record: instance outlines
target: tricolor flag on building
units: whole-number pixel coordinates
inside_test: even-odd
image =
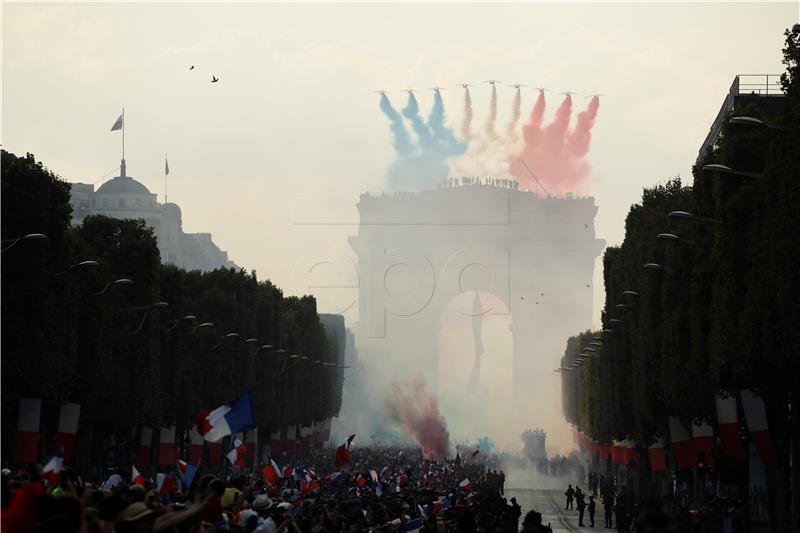
[[[115,131],[120,130],[123,128],[124,124],[124,111],[116,120],[112,126],[111,130],[109,131]]]
[[[648,453],[650,468],[651,471],[655,472],[666,471],[666,460],[662,437],[658,437],[653,444],[648,447]]]
[[[255,428],[255,420],[251,394],[248,392],[243,396],[210,412],[206,410],[200,412],[195,418],[198,433],[207,441],[216,442],[228,435]]]
[[[738,418],[736,398],[732,395],[725,396],[721,394],[716,396],[715,400],[722,455],[725,457],[739,457],[742,453],[741,439]]]
[[[690,436],[684,425],[677,418],[670,416],[669,420],[670,436],[673,450],[678,468],[684,469],[692,467],[692,459],[691,455],[692,451]]]
[[[747,426],[754,444],[764,464],[769,467],[773,467],[777,465],[777,460],[771,435],[769,430],[764,402],[761,397],[757,395],[751,390],[746,389],[741,391],[741,400]]]

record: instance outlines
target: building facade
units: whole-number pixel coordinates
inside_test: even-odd
[[[151,193],[146,186],[126,173],[126,162],[122,160],[119,175],[104,183],[95,190],[94,185],[81,183],[71,183],[72,225],[80,225],[85,217],[92,215],[102,215],[119,219],[142,219],[155,230],[162,262],[174,265],[187,270],[209,271],[218,268],[239,268],[228,257],[227,252],[219,248],[213,241],[210,233],[185,233],[182,228],[182,215],[180,207],[174,203],[159,203],[156,194]]]

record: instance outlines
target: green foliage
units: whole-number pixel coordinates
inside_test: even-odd
[[[644,190],[641,203],[630,207],[622,246],[607,248],[604,258],[605,306],[602,315],[603,327],[614,333],[583,333],[569,339],[562,365],[572,361],[594,335],[603,335],[603,349],[574,372],[561,375],[565,418],[599,441],[630,438],[646,445],[655,436],[665,434],[667,414],[681,418],[714,420],[714,394],[751,387],[762,394],[773,422],[787,420],[790,394],[800,388],[800,377],[796,370],[800,340],[800,286],[795,277],[800,258],[800,234],[796,227],[800,188],[800,33],[787,32],[784,62],[788,68],[782,79],[786,97],[779,131],[725,124],[717,144],[695,167],[692,187],[685,187],[678,178]],[[735,169],[764,174],[762,178],[751,179],[702,171],[704,164],[722,163]],[[758,106],[738,106],[732,114],[764,119]],[[667,217],[671,211],[689,211],[707,220],[683,220]],[[655,239],[659,232],[679,235],[681,243]],[[663,265],[663,270],[645,270],[643,264],[651,262]],[[640,296],[622,296],[623,291],[636,291]]]
[[[91,429],[97,435],[128,434],[137,423],[156,427],[176,424],[180,435],[191,426],[195,414],[202,408],[213,408],[251,390],[259,429],[265,434],[290,424],[307,424],[337,415],[341,399],[341,383],[336,368],[313,363],[317,360],[337,364],[344,334],[344,321],[326,328],[321,323],[313,296],[287,297],[269,281],[259,281],[254,273],[222,268],[211,272],[187,271],[161,264],[154,231],[141,220],[120,220],[102,216],[87,217],[79,227],[70,227],[69,185],[48,171],[29,154],[24,159],[2,152],[3,239],[39,232],[48,235],[47,241],[23,241],[3,253],[2,299],[3,355],[3,449],[10,452],[18,402],[21,397],[44,398],[45,433],[54,431],[60,405],[69,401],[82,404],[81,430]],[[113,285],[98,296],[108,282],[124,277],[134,280],[132,285]],[[98,267],[69,268],[81,260],[96,260]],[[287,362],[286,357],[293,354],[308,356],[309,360]],[[196,328],[201,322],[213,322],[214,328]],[[158,301],[168,302],[169,308],[152,307]],[[180,320],[191,314],[198,320]]]

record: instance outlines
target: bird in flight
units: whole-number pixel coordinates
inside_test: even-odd
[[[215,83],[219,81],[219,80],[216,76],[212,75],[212,78],[211,83]]]
[[[195,66],[193,65],[191,65],[188,70],[194,70]]]
[[[588,223],[586,223],[584,224],[585,228],[589,229],[588,228]]]

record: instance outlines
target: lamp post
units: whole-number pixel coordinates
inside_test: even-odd
[[[182,322],[187,321],[196,321],[197,317],[194,315],[187,315],[185,316],[174,320],[174,324],[166,329],[167,330],[164,331],[169,332],[173,330],[179,326]]]
[[[753,117],[743,116],[739,116],[737,117],[733,117],[729,120],[729,124],[736,126],[764,129],[777,130],[782,130],[782,127],[771,123],[769,123]]]
[[[71,265],[66,269],[64,271],[51,274],[54,276],[61,276],[72,272],[80,268],[91,267],[95,267],[99,265],[98,261],[90,260],[87,260]]]
[[[31,233],[25,235],[14,238],[4,239],[0,242],[4,247],[0,251],[0,252],[4,252],[11,248],[15,245],[20,242],[26,241],[45,240],[49,238],[43,233]]]
[[[694,244],[694,241],[682,238],[674,234],[670,233],[659,233],[656,238],[659,240],[665,241],[676,242],[680,242],[688,244]]]
[[[703,171],[713,172],[719,174],[724,174],[743,177],[750,178],[762,178],[764,174],[733,169],[731,167],[721,164],[709,164],[703,166]]]
[[[94,296],[99,296],[107,292],[111,288],[117,286],[121,286],[130,285],[134,283],[130,278],[120,278],[106,284],[101,290],[91,294]]]
[[[142,310],[144,308],[145,312],[142,318],[137,327],[134,331],[129,333],[130,336],[133,336],[140,332],[151,309],[161,309],[169,307],[168,303],[164,301],[160,301],[149,305],[125,309],[128,311]]]
[[[672,211],[667,215],[672,219],[681,220],[708,222],[718,222],[718,220],[712,218],[700,216],[687,211],[678,210]]]
[[[201,329],[206,330],[216,327],[214,326],[216,325],[212,322],[204,322],[200,324],[199,324],[193,328],[191,332],[188,334],[194,334]]]

